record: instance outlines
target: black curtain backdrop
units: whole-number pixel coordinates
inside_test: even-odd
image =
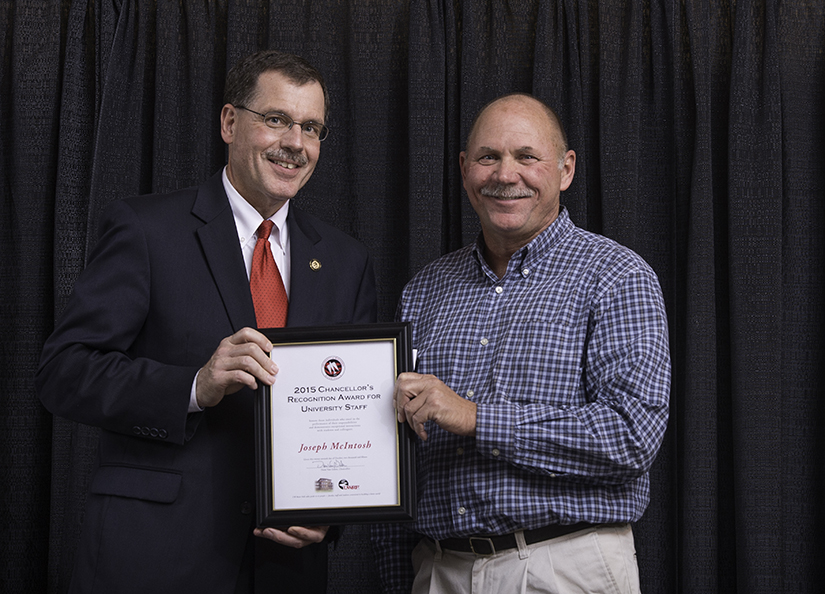
[[[64,592],[68,584],[96,442],[95,430],[52,417],[41,407],[32,386],[39,353],[96,238],[100,208],[115,198],[197,184],[225,164],[218,119],[225,72],[243,54],[269,47],[301,54],[322,69],[332,94],[331,137],[324,143],[319,168],[297,199],[303,207],[363,240],[375,258],[382,321],[389,321],[403,284],[428,261],[473,240],[479,228],[462,188],[456,160],[472,117],[486,101],[507,91],[530,91],[558,108],[578,156],[575,182],[562,198],[578,225],[618,240],[640,253],[658,271],[668,306],[674,367],[671,414],[666,440],[652,472],[652,503],[635,532],[645,594],[819,593],[823,582],[825,463],[823,226],[825,203],[825,3],[821,0],[383,0],[153,0],[0,0],[0,330],[1,592]],[[332,555],[330,593],[377,593],[377,578],[363,527],[351,527]]]

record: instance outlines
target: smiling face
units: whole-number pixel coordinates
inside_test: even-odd
[[[228,178],[237,191],[265,218],[270,217],[302,188],[313,173],[320,154],[320,140],[307,138],[296,124],[289,130],[275,130],[268,127],[260,116],[227,103],[221,111],[221,135],[228,146]],[[243,106],[260,113],[277,111],[287,115],[297,122],[312,121],[324,124],[325,107],[323,90],[320,84],[314,81],[301,85],[296,84],[278,71],[268,71],[260,75],[250,104]]]
[[[461,171],[465,189],[472,205],[479,217],[486,246],[496,254],[508,259],[511,254],[528,243],[552,223],[559,214],[559,193],[567,189],[572,181],[575,169],[575,152],[565,152],[558,127],[548,114],[543,105],[534,99],[523,96],[509,96],[492,103],[480,115],[468,140],[467,150],[460,154]]]

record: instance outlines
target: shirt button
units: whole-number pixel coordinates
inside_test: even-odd
[[[462,456],[464,452],[464,448],[462,447],[458,447],[456,451],[457,455]]]
[[[467,396],[468,398],[472,398],[474,395],[474,390],[471,389],[467,391]]]
[[[459,515],[463,515],[466,513],[466,509],[462,506],[463,507],[459,507],[458,511]]]
[[[500,286],[496,286],[495,288],[495,292],[498,294],[500,294],[503,292],[503,288]]]
[[[488,343],[489,342],[487,338],[483,338],[480,340],[480,344],[483,346],[486,346]]]
[[[529,276],[531,272],[532,271],[528,268],[524,268],[523,270],[522,268],[522,275],[525,277]]]
[[[500,454],[500,450],[496,448],[494,448],[491,452],[494,457],[498,457]]]

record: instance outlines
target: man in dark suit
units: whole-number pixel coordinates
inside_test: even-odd
[[[272,345],[256,328],[256,307],[249,284],[256,243],[267,244],[257,229],[271,219],[269,242],[288,300],[286,326],[303,326],[374,322],[377,316],[374,277],[370,258],[362,244],[290,204],[290,200],[311,176],[328,130],[325,125],[329,104],[326,88],[317,70],[297,56],[267,51],[246,58],[228,73],[220,130],[228,148],[228,166],[201,186],[162,195],[139,197],[113,203],[102,218],[101,237],[54,332],[45,345],[36,381],[40,398],[52,413],[100,428],[99,465],[92,476],[71,592],[326,592],[327,527],[292,527],[286,530],[254,530],[254,489],[253,394],[259,383],[273,385],[278,368],[268,355]]]

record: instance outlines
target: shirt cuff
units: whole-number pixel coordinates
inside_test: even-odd
[[[188,410],[189,413],[194,413],[201,412],[206,409],[200,407],[197,402],[196,392],[196,388],[197,380],[200,370],[198,370],[192,383],[190,393],[190,398]]]
[[[484,403],[478,405],[477,412],[476,439],[476,449],[483,456],[496,460],[505,460],[511,462],[516,459],[516,432],[519,415],[518,407],[509,403]]]

